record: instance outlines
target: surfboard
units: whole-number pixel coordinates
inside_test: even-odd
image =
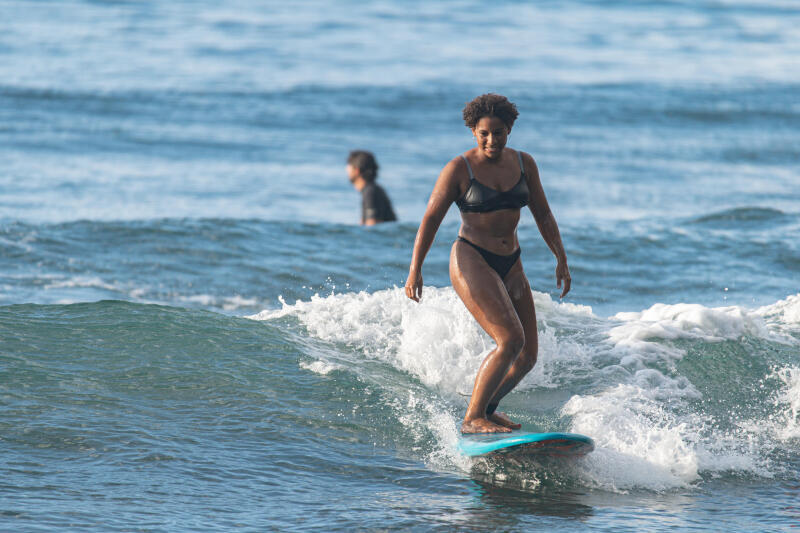
[[[518,452],[527,455],[535,455],[553,457],[575,457],[584,455],[594,450],[594,442],[590,437],[572,433],[546,433],[515,432],[511,433],[479,434],[464,434],[459,438],[458,447],[460,452],[465,455],[471,457],[500,453]]]

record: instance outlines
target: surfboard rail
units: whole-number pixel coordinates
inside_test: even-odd
[[[515,432],[511,434],[506,433],[498,434],[466,434],[461,436],[458,443],[459,451],[466,456],[473,457],[494,453],[505,453],[513,451],[522,451],[527,454],[555,457],[571,457],[584,455],[594,450],[594,441],[589,437],[581,434],[552,432],[548,433]]]

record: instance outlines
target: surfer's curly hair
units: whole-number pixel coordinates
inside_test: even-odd
[[[504,96],[492,93],[488,93],[479,96],[466,104],[463,110],[463,116],[465,124],[468,128],[473,129],[481,118],[489,116],[495,116],[501,119],[510,130],[519,114],[515,105]]]

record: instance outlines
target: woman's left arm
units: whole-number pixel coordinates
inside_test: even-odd
[[[541,183],[537,166],[532,156],[523,152],[522,154],[529,191],[529,202],[528,206],[546,243],[556,257],[557,261],[556,271],[557,287],[562,288],[561,299],[569,292],[571,284],[571,278],[566,256],[557,223],[550,209]]]

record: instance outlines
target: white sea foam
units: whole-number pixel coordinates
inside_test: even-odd
[[[215,297],[211,295],[205,294],[195,294],[197,295],[183,296],[179,296],[178,299],[183,302],[197,304],[208,307],[214,306],[217,301]]]
[[[222,297],[206,294],[197,294],[186,296],[177,296],[178,300],[189,303],[196,304],[207,307],[214,307],[221,308],[227,311],[232,311],[243,308],[252,308],[258,304],[258,300],[251,298],[247,298],[237,295],[226,297]]]
[[[700,339],[713,342],[728,339],[735,339],[745,335],[768,338],[770,334],[762,318],[757,314],[736,306],[714,308],[710,308],[697,304],[678,304],[670,305],[657,303],[645,311],[619,313],[612,317],[625,323],[610,330],[609,337],[617,344],[641,348],[649,338],[670,339]]]
[[[685,351],[670,344],[672,340],[687,339],[705,342],[718,342],[749,337],[784,343],[794,343],[793,339],[781,333],[790,323],[797,308],[794,297],[754,311],[735,306],[711,308],[696,304],[656,304],[641,312],[619,313],[610,318],[607,341],[620,358],[619,365],[612,365],[601,370],[606,373],[621,366],[630,372],[627,379],[619,372],[622,383],[588,395],[573,397],[564,407],[562,413],[573,417],[572,431],[594,435],[602,453],[587,457],[585,476],[600,487],[618,489],[642,486],[658,490],[685,485],[699,478],[700,472],[743,471],[765,476],[771,475],[758,451],[741,444],[742,435],[711,428],[703,415],[690,412],[678,415],[676,410],[664,406],[681,404],[685,399],[701,398],[697,388],[684,377],[676,374],[666,375],[650,366],[654,364],[674,362],[685,356]],[[797,408],[791,405],[800,395],[800,385],[792,389],[791,372],[780,376],[787,385],[787,392],[780,397],[790,411],[780,417],[780,425],[787,428],[781,435],[791,435]],[[750,423],[752,430],[763,431],[764,420]],[[609,464],[624,464],[624,468],[609,468]]]
[[[666,407],[657,390],[632,385],[622,384],[597,394],[572,397],[563,408],[563,414],[573,417],[571,431],[592,435],[599,451],[587,457],[582,466],[582,474],[585,479],[597,487],[609,490],[626,490],[636,487],[644,487],[654,490],[664,490],[688,485],[699,478],[699,458],[692,441],[696,431],[687,421],[680,420]]]
[[[81,288],[95,288],[113,291],[120,291],[119,287],[111,283],[106,282],[97,276],[75,276],[75,277],[64,279],[57,279],[45,285],[45,289]]]
[[[780,380],[783,385],[775,400],[776,405],[779,409],[779,414],[771,419],[772,432],[781,440],[786,441],[793,439],[800,439],[800,367],[786,367],[775,371],[771,376]]]
[[[701,473],[734,470],[770,476],[758,451],[742,445],[738,430],[724,431],[714,427],[704,414],[686,408],[689,401],[702,398],[694,384],[675,370],[675,363],[686,354],[670,342],[681,339],[715,342],[749,337],[782,342],[793,342],[779,331],[793,320],[797,305],[794,297],[754,312],[738,306],[710,308],[695,304],[657,305],[640,312],[618,314],[606,320],[595,316],[589,307],[556,302],[546,294],[534,292],[540,329],[539,362],[514,393],[569,386],[580,379],[592,383],[585,392],[571,397],[559,414],[572,420],[567,430],[594,436],[598,450],[576,464],[575,471],[586,484],[607,490],[624,491],[636,488],[663,490],[687,486],[701,478]],[[290,304],[283,301],[280,310],[264,311],[249,318],[265,320],[294,316],[314,339],[350,347],[367,359],[377,359],[409,374],[440,396],[460,403],[457,393],[470,390],[477,367],[494,344],[470,315],[451,288],[427,287],[422,303],[411,302],[398,287],[373,293],[332,294]],[[397,409],[398,419],[412,433],[419,430],[433,434],[438,444],[427,455],[431,463],[465,469],[470,467],[456,451],[458,421],[449,407],[427,401],[413,403]],[[780,421],[786,429],[779,438],[794,438],[798,431],[797,413],[800,408],[800,371],[785,370],[775,376],[784,383],[784,390],[777,400],[783,409]],[[326,370],[324,354],[315,369]]]
[[[300,362],[299,365],[302,368],[321,375],[327,375],[333,371],[341,368],[341,366],[327,361],[319,360],[308,363],[309,362]]]
[[[245,298],[239,295],[235,295],[233,296],[224,298],[222,306],[224,310],[234,310],[239,309],[245,307],[252,307],[258,304],[257,300],[253,298]]]
[[[800,293],[790,296],[773,304],[756,309],[755,313],[763,317],[766,322],[773,328],[785,333],[800,332]]]
[[[348,293],[322,297],[315,295],[307,302],[299,301],[291,306],[284,301],[281,310],[264,311],[248,318],[259,320],[270,320],[289,315],[298,318],[312,336],[325,341],[344,344],[360,350],[367,357],[383,360],[415,376],[428,386],[453,396],[471,390],[476,370],[485,356],[495,345],[477,324],[451,288],[426,287],[422,303],[418,304],[408,299],[402,290],[397,288],[371,293]],[[554,380],[553,365],[560,365],[567,359],[575,370],[586,369],[592,356],[575,341],[559,339],[546,325],[550,322],[575,324],[576,320],[596,320],[587,306],[554,303],[547,294],[534,293],[540,321],[545,324],[539,342],[540,363],[522,383],[521,388],[558,386]]]
[[[785,299],[786,305],[777,304],[753,311],[737,306],[710,308],[697,304],[666,304],[658,303],[643,311],[618,313],[611,318],[620,322],[609,330],[608,339],[617,348],[629,352],[621,361],[626,365],[641,368],[660,359],[675,360],[682,358],[684,354],[682,350],[661,341],[667,340],[692,339],[707,342],[720,342],[726,340],[735,340],[746,336],[784,343],[793,343],[794,339],[782,333],[795,312],[800,312],[800,303]]]

